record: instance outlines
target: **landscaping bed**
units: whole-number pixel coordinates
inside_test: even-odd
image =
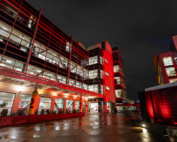
[[[6,126],[18,124],[30,123],[39,122],[51,120],[55,120],[59,119],[68,118],[78,117],[85,116],[85,113],[66,113],[64,114],[51,114],[35,115],[30,115],[14,116],[1,116],[0,119],[0,126]]]

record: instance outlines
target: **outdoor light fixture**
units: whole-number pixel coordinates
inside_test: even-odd
[[[147,125],[143,124],[142,123],[142,127],[145,127]]]

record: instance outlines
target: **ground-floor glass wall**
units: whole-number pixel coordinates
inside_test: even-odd
[[[39,108],[39,112],[42,110],[44,110],[46,114],[46,109],[47,110],[50,110],[51,106],[51,98],[43,97],[41,97],[40,102]]]
[[[8,113],[6,114],[10,115],[11,111],[15,96],[16,95],[12,93],[0,92],[0,113],[3,112],[7,111]]]
[[[79,106],[80,102],[79,101],[75,101],[75,109],[78,113],[79,110]]]
[[[63,99],[55,98],[55,103],[54,110],[57,111],[60,109],[63,109]]]
[[[31,95],[26,95],[22,94],[21,97],[19,105],[19,110],[24,110],[25,114],[28,114],[28,112],[31,100]]]
[[[73,100],[67,100],[66,103],[66,109],[71,110],[69,111],[73,112]]]

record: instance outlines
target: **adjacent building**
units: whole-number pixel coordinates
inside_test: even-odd
[[[6,109],[8,113],[15,112],[20,109],[26,110],[27,114],[29,108],[33,105],[33,112],[36,110],[54,110],[58,111],[60,109],[67,110],[81,110],[85,112],[99,111],[102,112],[112,111],[116,102],[121,103],[126,97],[125,77],[123,71],[122,55],[118,47],[111,47],[107,41],[96,44],[86,48],[81,42],[77,42],[71,37],[66,34],[50,21],[42,14],[42,9],[38,11],[27,2],[24,0],[2,0],[0,6],[1,13],[0,30],[0,111]],[[35,100],[33,104],[32,104],[31,100]]]
[[[172,36],[172,41],[170,47],[170,51],[162,53],[161,53],[157,56],[154,57],[155,78],[158,80],[158,86],[155,86],[148,88],[145,89],[145,92],[140,92],[139,94],[139,98],[141,107],[142,117],[143,121],[150,122],[155,124],[168,125],[172,125],[176,126],[177,124],[177,105],[176,107],[177,101],[177,92],[176,88],[177,84],[177,36]]]
[[[154,57],[154,63],[155,73],[155,77],[158,81],[158,85],[159,83],[160,85],[169,83],[176,82],[177,80],[177,73],[176,75],[177,67],[177,36],[173,36],[172,39],[171,45],[170,47],[170,51],[162,53],[161,53],[157,56]]]

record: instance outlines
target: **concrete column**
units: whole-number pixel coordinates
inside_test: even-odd
[[[80,96],[80,101],[79,112],[82,112],[83,107],[83,103],[82,94],[82,92]]]
[[[12,107],[11,112],[17,112],[18,110],[19,104],[21,100],[21,92],[17,92],[19,93],[16,93]]]
[[[35,105],[35,110],[39,110],[39,107],[41,96],[37,96],[36,107]]]
[[[88,112],[88,101],[88,100],[84,102],[86,102],[85,105],[85,112]]]
[[[50,110],[53,111],[54,110],[55,102],[55,97],[53,97],[51,102],[51,106]]]
[[[36,106],[38,99],[38,94],[37,90],[38,86],[38,83],[36,83],[34,91],[33,91],[31,100],[28,114],[34,114]]]
[[[63,98],[63,109],[65,113],[66,111],[66,100],[67,99]]]

